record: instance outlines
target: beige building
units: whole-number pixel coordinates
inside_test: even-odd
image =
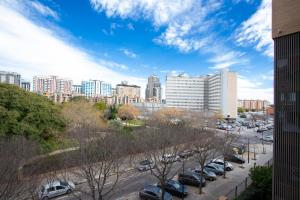
[[[238,100],[238,107],[239,107],[249,110],[261,111],[266,110],[267,106],[268,108],[270,104],[270,102],[266,100]]]
[[[124,81],[120,84],[117,84],[116,88],[116,92],[117,96],[122,97],[127,96],[129,98],[140,98],[141,87],[136,85],[129,85],[128,82]]]

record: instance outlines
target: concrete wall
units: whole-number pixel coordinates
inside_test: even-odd
[[[300,32],[300,1],[298,0],[273,0],[272,5],[272,37],[275,38],[297,32]]]

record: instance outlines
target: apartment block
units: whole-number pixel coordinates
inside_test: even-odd
[[[240,107],[248,110],[263,111],[267,109],[270,105],[270,102],[266,100],[238,100],[238,107]]]
[[[26,91],[30,91],[31,85],[31,83],[30,82],[26,82],[22,81],[21,84],[21,88],[22,88]]]
[[[235,72],[231,72],[227,70],[223,70],[220,72],[212,75],[198,76],[191,77],[186,74],[182,74],[176,75],[172,74],[168,74],[166,78],[166,105],[169,107],[176,107],[191,110],[206,110],[211,111],[216,113],[220,113],[227,117],[228,116],[235,118],[237,115],[237,75]]]
[[[128,82],[124,81],[123,80],[121,84],[117,84],[116,88],[116,92],[117,96],[123,97],[126,96],[130,98],[140,98],[140,86],[134,85],[129,85]]]
[[[66,94],[71,94],[72,92],[72,80],[68,79],[61,78],[57,76],[34,76],[33,79],[33,91],[40,94],[48,93],[49,94],[59,93]]]
[[[14,84],[15,85],[20,86],[21,80],[21,75],[15,72],[1,71],[0,72],[0,83]]]

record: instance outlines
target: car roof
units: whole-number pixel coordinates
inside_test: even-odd
[[[45,184],[46,185],[43,185],[45,189],[47,189],[51,187],[60,186],[61,185],[61,181],[53,181],[53,182]]]
[[[148,185],[144,187],[144,191],[150,191],[155,193],[159,193],[160,192],[160,188],[154,185]]]

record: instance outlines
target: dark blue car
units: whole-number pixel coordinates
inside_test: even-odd
[[[180,197],[184,197],[188,195],[187,189],[184,185],[177,181],[173,180],[169,180],[166,182],[165,189],[166,191],[175,196]],[[157,183],[158,187],[161,187],[160,183]]]
[[[140,199],[144,200],[172,200],[172,196],[167,192],[165,192],[164,197],[163,199],[161,197],[162,191],[160,187],[152,185],[147,185],[149,186],[144,187],[144,189],[139,192]]]

